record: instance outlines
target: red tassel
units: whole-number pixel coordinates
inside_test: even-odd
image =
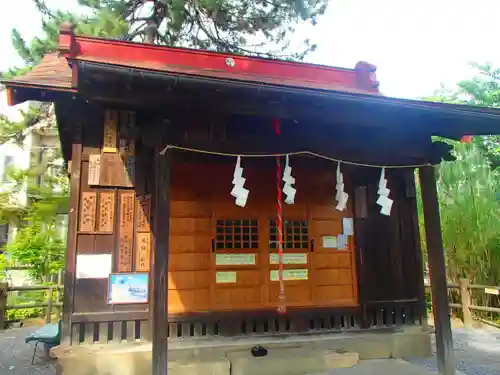
[[[460,139],[461,144],[462,143],[472,143],[472,136],[470,135],[466,135],[464,136]]]
[[[274,118],[273,120],[273,124],[275,132],[278,135],[280,135],[280,122],[279,118]]]

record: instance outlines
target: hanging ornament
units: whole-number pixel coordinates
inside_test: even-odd
[[[235,168],[233,175],[233,180],[232,182],[234,186],[231,192],[231,195],[236,198],[235,204],[241,207],[245,207],[248,197],[249,193],[248,189],[244,188],[244,184],[246,180],[243,176],[243,169],[241,166],[241,158],[242,157],[238,156]]]
[[[337,206],[335,208],[340,211],[344,211],[346,207],[348,199],[348,195],[344,190],[343,174],[341,173],[340,168],[340,161],[337,166],[336,179],[337,182],[336,187],[336,196],[335,198],[337,202]]]
[[[296,189],[292,186],[295,182],[295,178],[291,176],[291,171],[292,171],[291,167],[289,164],[289,155],[286,155],[286,162],[283,174],[283,178],[282,179],[284,183],[283,188],[283,192],[285,193],[286,197],[284,201],[287,204],[294,204],[294,200],[296,193]]]
[[[390,216],[393,200],[388,197],[390,193],[390,189],[387,188],[387,180],[385,177],[385,168],[382,168],[380,179],[378,187],[378,191],[377,193],[379,196],[376,203],[381,206],[381,214],[388,216]]]

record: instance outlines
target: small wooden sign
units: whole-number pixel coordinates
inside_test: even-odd
[[[79,228],[79,232],[94,232],[95,228],[96,206],[97,193],[93,192],[83,192],[81,199],[81,210]]]
[[[114,229],[115,207],[115,193],[116,192],[112,191],[99,192],[100,203],[99,208],[99,214],[98,231],[105,233],[113,233]]]
[[[113,153],[117,151],[117,118],[118,116],[116,111],[107,110],[105,114],[104,131],[103,148],[103,152],[108,153]]]
[[[149,271],[150,265],[150,257],[151,237],[150,233],[136,233],[136,271],[142,271],[146,272]]]
[[[132,272],[132,261],[133,251],[132,247],[133,241],[134,205],[135,199],[135,192],[131,191],[120,192],[119,209],[120,210],[119,217],[118,265],[118,272]]]
[[[151,205],[151,198],[150,194],[145,196],[141,196],[137,198],[137,208],[138,206],[136,217],[137,215],[136,227],[136,231],[140,233],[146,232],[150,232],[150,227]]]
[[[132,182],[128,176],[128,172],[125,165],[122,157],[118,154],[104,154],[101,156],[100,177],[100,186],[130,187],[133,187]],[[134,170],[131,173],[135,175],[135,164],[133,165]]]
[[[90,154],[89,157],[88,178],[88,185],[92,186],[93,185],[99,185],[100,177],[100,161],[101,155],[99,154]]]

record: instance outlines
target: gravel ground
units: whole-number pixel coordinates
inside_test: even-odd
[[[500,330],[488,329],[479,329],[467,330],[463,328],[454,328],[454,350],[457,362],[457,369],[467,375],[500,375]],[[55,375],[54,362],[45,358],[41,344],[38,348],[34,366],[30,364],[34,344],[25,344],[24,339],[28,334],[37,329],[36,327],[12,329],[0,333],[0,375]],[[437,371],[435,354],[432,358],[420,359],[406,359],[410,362],[432,371]]]
[[[34,365],[30,365],[34,347],[34,343],[26,344],[24,341],[26,336],[39,328],[37,327],[30,327],[28,328],[19,328],[6,330],[0,333],[0,375],[55,375],[56,373],[53,361],[44,357],[43,345],[39,344],[37,350],[37,355],[35,359]]]
[[[500,375],[500,330],[484,328],[478,329],[453,328],[454,348],[454,352],[457,365],[457,370],[466,375]],[[437,371],[437,364],[435,354],[434,335],[432,336],[433,346],[433,356],[429,358],[407,359],[410,362],[433,371]]]

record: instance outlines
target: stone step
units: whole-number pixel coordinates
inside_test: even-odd
[[[231,375],[304,375],[314,373],[319,373],[338,368],[349,368],[358,364],[359,360],[359,354],[351,352],[320,350],[310,350],[302,348],[272,348],[268,350],[267,355],[262,357],[253,357],[250,351],[232,352],[228,354],[228,358],[231,363]]]

